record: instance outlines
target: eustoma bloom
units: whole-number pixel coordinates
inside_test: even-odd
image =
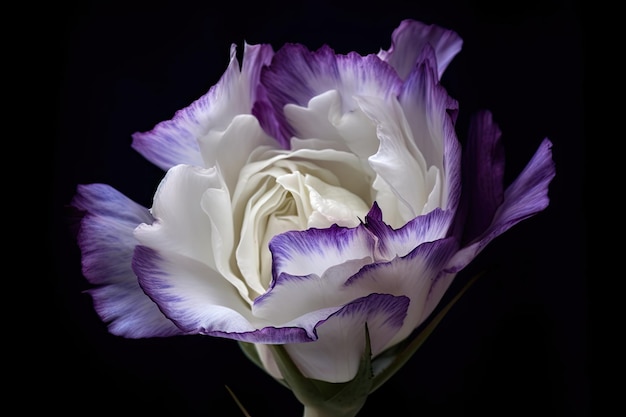
[[[308,379],[337,384],[374,376],[386,367],[382,353],[408,339],[435,309],[454,278],[496,236],[548,206],[548,186],[555,173],[549,139],[545,139],[520,175],[505,188],[502,147],[499,129],[487,111],[475,115],[463,147],[454,132],[459,105],[439,83],[443,72],[461,48],[462,40],[454,31],[405,19],[393,33],[390,49],[367,55],[335,53],[328,45],[312,52],[300,44],[286,44],[276,51],[268,44],[244,45],[241,67],[233,45],[225,74],[206,94],[148,132],[133,134],[133,148],[166,172],[149,209],[141,206],[104,184],[80,185],[72,204],[84,213],[78,238],[83,257],[83,274],[95,287],[90,290],[96,310],[114,335],[132,338],[201,334],[234,339],[257,349],[247,351],[269,374],[296,389],[286,370]],[[363,366],[372,370],[362,378]]]

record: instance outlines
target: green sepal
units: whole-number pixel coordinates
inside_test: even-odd
[[[253,343],[238,341],[240,347],[248,359],[269,375],[271,376],[267,371],[264,366],[258,354],[257,349]],[[276,380],[286,387],[290,388],[285,380],[277,379]]]
[[[381,371],[373,377],[370,393],[375,391],[397,372],[413,355],[431,334],[452,307],[478,278],[483,273],[473,276],[465,285],[445,307],[434,317],[427,324],[413,339],[408,339],[378,355],[374,362],[374,366],[378,362],[391,361],[389,365],[383,366]]]
[[[308,409],[316,410],[315,415],[321,415],[337,417],[354,417],[363,406],[371,390],[373,374],[371,360],[371,344],[367,324],[365,330],[366,339],[364,352],[361,358],[358,370],[354,378],[348,382],[340,383],[332,383],[315,379],[307,378],[301,373],[287,352],[284,346],[280,345],[271,346],[278,366],[284,378],[298,400]]]
[[[240,347],[248,359],[250,360],[259,367],[264,370],[265,369],[258,354],[258,352],[254,344],[249,342],[237,341]]]

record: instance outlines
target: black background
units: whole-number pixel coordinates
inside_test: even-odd
[[[441,2],[320,2],[196,3],[181,1],[145,3],[87,1],[73,9],[61,10],[46,36],[50,54],[46,64],[54,77],[54,140],[50,142],[50,237],[48,247],[54,272],[41,286],[49,303],[43,327],[45,346],[37,351],[38,372],[23,383],[24,390],[47,392],[46,410],[66,414],[95,415],[119,412],[179,416],[242,416],[224,386],[232,388],[253,417],[302,415],[301,407],[291,393],[250,363],[232,340],[203,337],[133,340],[111,336],[93,310],[80,269],[80,254],[71,231],[67,208],[78,183],[107,183],[147,207],[163,173],[130,148],[131,133],[148,130],[206,92],[227,68],[230,43],[271,43],[276,50],[285,42],[301,42],[313,50],[326,43],[340,53],[370,53],[389,48],[391,34],[403,18],[412,18],[456,30],[464,40],[463,49],[450,65],[441,82],[460,103],[458,134],[463,141],[470,114],[481,108],[491,109],[502,130],[507,160],[506,181],[514,179],[546,136],[552,140],[557,174],[550,187],[551,206],[497,238],[453,284],[452,292],[477,271],[488,271],[456,305],[412,360],[368,400],[360,416],[396,415],[401,416],[525,416],[530,415],[587,416],[590,409],[588,298],[586,247],[586,220],[583,204],[585,169],[583,94],[584,35],[578,5],[564,0],[512,2],[467,1]],[[42,405],[34,401],[20,404],[26,411]]]

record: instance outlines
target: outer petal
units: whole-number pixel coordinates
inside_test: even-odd
[[[248,304],[240,297],[238,291],[217,272],[192,259],[172,253],[160,253],[144,246],[137,246],[133,260],[133,268],[143,289],[159,306],[166,315],[188,334],[203,334],[228,338],[256,343],[298,343],[312,340],[314,326],[329,314],[328,312],[304,321],[309,328],[290,324],[278,328],[266,322],[255,319],[251,314]]]
[[[230,52],[230,64],[218,83],[210,89],[208,93],[197,100],[188,107],[177,112],[173,119],[159,123],[151,131],[133,134],[132,146],[148,160],[165,170],[177,164],[185,164],[197,166],[204,166],[197,140],[212,130],[223,131],[237,114],[250,114],[261,67],[270,62],[273,52],[270,45],[245,46],[243,72],[240,71],[236,53],[236,47],[232,44]]]
[[[492,240],[519,222],[538,213],[549,205],[548,187],[555,174],[555,167],[552,157],[551,149],[552,145],[548,139],[544,139],[530,161],[514,182],[504,192],[503,201],[497,208],[489,224],[477,235],[473,235],[470,244],[457,254],[448,267],[448,272],[456,272],[465,267]],[[483,152],[493,152],[493,138],[499,134],[492,128],[485,130],[486,134],[481,138],[486,138],[486,143],[492,146],[482,146]],[[497,198],[497,185],[493,185],[481,194],[488,202],[484,209],[488,210],[492,209],[493,200],[489,202],[489,198]],[[500,165],[496,164],[493,174],[496,178],[501,175]],[[470,205],[475,210],[481,210],[481,202],[476,202]],[[484,224],[488,223],[483,219],[479,219]],[[466,223],[472,220],[468,219]]]
[[[402,109],[396,99],[384,100],[374,97],[361,97],[358,102],[362,110],[377,123],[377,133],[380,143],[377,153],[367,159],[378,177],[373,186],[379,194],[393,194],[393,199],[375,197],[390,221],[396,228],[425,211],[429,195],[437,186],[437,175],[433,176],[428,174],[428,168],[420,150],[415,145],[414,138]]]
[[[455,123],[458,110],[458,102],[449,96],[446,90],[440,84],[436,74],[436,62],[435,53],[430,45],[426,45],[418,59],[418,64],[411,72],[403,85],[399,98],[400,103],[407,118],[415,145],[419,149],[425,160],[427,167],[433,172],[432,166],[436,168],[440,176],[441,188],[430,193],[424,212],[428,212],[436,207],[447,209],[456,210],[459,202],[461,187],[461,148],[455,130]]]
[[[209,268],[219,271],[225,279],[238,289],[242,297],[250,301],[249,289],[240,278],[232,264],[231,259],[234,248],[234,230],[230,197],[218,170],[214,168],[208,169],[179,165],[168,171],[155,194],[152,213],[157,220],[151,225],[143,225],[135,230],[135,235],[141,244],[163,253],[176,253],[205,264]]]
[[[379,143],[376,133],[376,125],[362,111],[358,110],[342,113],[340,92],[336,90],[330,90],[311,99],[306,108],[292,104],[287,104],[284,109],[288,121],[300,137],[291,138],[292,149],[304,148],[333,149],[341,151],[349,151],[365,161],[368,157],[374,154],[378,148]]]
[[[377,338],[374,347],[378,353],[400,327],[408,304],[406,297],[378,296],[356,301],[348,305],[311,311],[290,321],[273,323],[254,317],[234,287],[205,265],[183,256],[171,253],[160,253],[143,246],[137,246],[133,260],[133,268],[144,291],[158,304],[160,309],[187,334],[203,334],[254,343],[275,344],[300,344],[317,340],[319,336],[319,328],[338,319],[357,320],[359,327],[364,328],[365,322],[371,323],[372,339]],[[306,354],[302,362],[305,366],[318,358],[314,354]],[[342,349],[354,347],[356,341],[349,339],[343,342]],[[321,343],[328,349],[333,346],[326,340]],[[333,337],[332,332],[324,338],[329,339]]]
[[[548,187],[555,174],[555,168],[551,152],[552,144],[548,139],[544,139],[535,154],[519,176],[505,191],[503,203],[498,208],[489,227],[470,245],[460,255],[468,252],[477,251],[472,257],[476,256],[490,241],[521,221],[532,216],[545,209],[549,205]]]
[[[141,223],[152,223],[153,219],[148,210],[132,201],[111,187],[102,184],[79,185],[78,191],[71,205],[86,213],[80,224],[78,241],[82,254],[83,273],[89,282],[99,286],[88,291],[93,298],[95,309],[103,321],[107,323],[112,334],[132,338],[170,336],[182,333],[177,327],[161,313],[156,304],[151,301],[141,289],[131,268],[131,261],[134,248],[138,243],[133,236],[133,230]]]
[[[354,295],[378,292],[396,295],[405,295],[411,300],[406,319],[402,327],[390,342],[390,346],[404,339],[418,326],[422,323],[428,298],[431,292],[431,287],[442,270],[458,250],[458,244],[455,238],[447,238],[421,244],[405,256],[396,258],[388,262],[382,262],[370,264],[364,267],[347,281],[345,285]]]
[[[363,267],[373,261],[370,257],[348,260],[341,264],[329,267],[322,275],[311,274],[303,276],[298,276],[282,273],[273,281],[270,289],[264,294],[256,299],[252,308],[253,314],[258,317],[280,322],[290,320],[312,311],[329,308],[347,303],[354,299],[354,293],[345,290],[344,285],[348,278],[355,274]]]
[[[306,106],[310,99],[330,90],[340,91],[342,114],[357,107],[353,97],[359,95],[382,97],[396,96],[401,82],[391,67],[373,55],[363,57],[355,53],[337,56],[331,48],[324,46],[313,53],[300,44],[287,44],[277,52],[270,66],[264,68],[261,74],[261,83],[265,91],[263,95],[259,95],[259,100],[266,98],[267,102],[259,105],[264,111],[252,111],[260,120],[262,127],[278,140],[287,144],[292,136],[301,137],[293,126],[288,124],[283,111],[285,104],[295,104],[299,106]]]
[[[476,181],[481,183],[468,186],[475,197],[461,204],[469,206],[469,218],[459,217],[457,227],[468,225],[471,232],[465,237],[472,239],[469,245],[462,248],[448,263],[446,267],[433,283],[423,315],[423,320],[432,313],[457,273],[471,262],[489,242],[519,222],[538,213],[549,205],[548,187],[555,174],[555,168],[551,153],[551,141],[544,139],[534,156],[516,180],[507,188],[502,197],[500,195],[502,181],[503,157],[499,143],[500,131],[492,122],[490,113],[478,114],[472,125],[476,130],[470,133],[468,140],[477,142],[466,145],[470,148],[468,166],[474,166],[480,170],[467,176],[476,176]],[[481,212],[493,213],[491,219],[482,217]],[[464,199],[469,198],[464,190]],[[497,203],[503,197],[502,204]],[[473,224],[473,216],[477,216]]]
[[[505,156],[501,140],[501,132],[498,126],[493,121],[492,114],[486,110],[478,113],[472,118],[467,142],[464,150],[463,203],[466,209],[466,221],[462,219],[464,242],[470,241],[481,234],[490,224],[496,211],[503,201],[504,195],[504,186]]]
[[[392,33],[392,44],[388,51],[381,50],[378,54],[379,57],[393,66],[396,70],[401,78],[405,79],[410,72],[412,71],[417,59],[425,45],[430,44],[435,50],[438,65],[437,70],[437,75],[440,78],[450,62],[461,49],[462,45],[462,40],[456,32],[445,29],[435,25],[429,25],[413,20],[408,19],[401,22],[398,28]]]
[[[372,255],[374,248],[374,240],[371,234],[361,227],[353,228],[347,228],[334,225],[326,229],[317,229],[313,228],[303,231],[291,231],[275,236],[270,243],[270,250],[273,255],[273,269],[272,273],[274,280],[285,272],[290,275],[301,276],[311,274],[321,276],[329,267],[342,264],[348,260],[361,259]]]
[[[395,339],[394,343],[407,336],[422,320],[422,313],[432,284],[458,249],[457,239],[451,238],[444,239],[451,223],[452,213],[438,210],[417,218],[401,229],[395,230],[383,223],[380,209],[375,205],[367,216],[364,224],[356,228],[343,228],[335,226],[328,229],[311,229],[284,233],[275,237],[270,245],[274,258],[274,279],[270,289],[262,296],[256,299],[253,306],[254,315],[271,320],[289,320],[307,311],[345,304],[352,300],[374,293],[383,293],[408,296],[411,300],[407,322]]]
[[[404,296],[394,296],[386,294],[372,294],[353,301],[339,310],[318,326],[317,331],[319,339],[310,343],[285,345],[286,349],[305,376],[330,382],[345,382],[351,380],[356,374],[365,346],[365,327],[366,323],[370,335],[372,355],[379,355],[403,324],[409,304],[409,299]]]
[[[453,219],[453,212],[436,209],[430,212],[425,215],[419,216],[408,222],[399,229],[394,229],[383,221],[382,216],[382,212],[377,204],[375,203],[365,219],[364,227],[368,229],[373,235],[377,237],[376,243],[375,260],[391,260],[398,256],[402,257],[408,254],[423,243],[430,242],[448,237],[450,227]]]

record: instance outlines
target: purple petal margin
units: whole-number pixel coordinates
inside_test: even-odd
[[[82,255],[83,274],[88,281],[98,286],[85,291],[92,296],[95,310],[112,334],[128,338],[163,337],[181,334],[180,330],[162,314],[155,303],[143,292],[131,267],[133,251],[138,242],[133,235],[134,228],[141,223],[152,223],[153,219],[148,210],[125,196],[110,186],[102,184],[79,185],[77,193],[72,201],[72,206],[83,213],[77,238]]]
[[[294,274],[293,270],[285,270],[286,266],[298,257],[306,257],[309,262],[314,262],[319,259],[324,259],[327,253],[331,253],[341,257],[346,251],[353,250],[360,252],[351,259],[355,259],[374,254],[374,240],[370,234],[361,227],[347,228],[335,224],[328,228],[322,229],[313,228],[301,231],[289,231],[275,236],[268,245],[273,257],[272,275],[274,280],[283,272]],[[320,272],[318,276],[328,267],[335,265],[329,261],[329,265],[311,265],[310,269],[303,273],[295,273],[295,275],[302,275]]]
[[[439,79],[455,55],[461,50],[463,42],[459,35],[453,31],[434,25],[427,25],[421,22],[409,19],[406,19],[401,22],[398,28],[395,29],[392,35],[392,44],[388,51],[380,51],[378,56],[392,65],[396,70],[401,78],[405,79],[415,65],[417,58],[426,44],[430,44],[436,52],[438,66],[437,71]]]

